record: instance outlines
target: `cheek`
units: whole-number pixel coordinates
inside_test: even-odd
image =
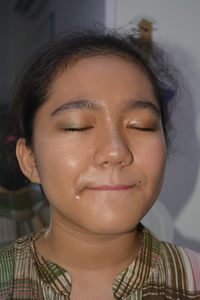
[[[138,159],[141,167],[146,175],[148,182],[152,182],[154,185],[158,184],[159,186],[162,182],[165,168],[166,158],[166,144],[164,138],[159,136],[155,136],[150,140],[145,142],[145,144],[139,146],[141,146],[138,152]]]
[[[45,138],[47,139],[38,140],[35,146],[36,159],[36,163],[38,167],[38,172],[43,186],[48,186],[53,183],[54,187],[59,187],[59,188],[68,186],[68,190],[70,185],[73,189],[76,185],[78,180],[82,173],[87,167],[89,164],[88,162],[90,154],[88,151],[84,151],[84,146],[81,147],[69,142],[59,138],[53,139],[49,139]]]

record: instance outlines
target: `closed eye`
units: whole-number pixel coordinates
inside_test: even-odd
[[[64,128],[64,131],[75,132],[81,132],[86,131],[93,128],[91,125],[90,127],[78,128]]]
[[[142,131],[156,131],[156,128],[154,127],[141,127],[133,126],[129,126],[126,128],[131,129]]]

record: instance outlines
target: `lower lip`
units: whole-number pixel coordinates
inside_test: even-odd
[[[99,186],[87,188],[90,190],[127,190],[132,188],[135,186],[120,185],[116,186]]]

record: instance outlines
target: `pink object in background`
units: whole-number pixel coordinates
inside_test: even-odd
[[[11,135],[7,137],[6,136],[5,143],[7,143],[11,142],[16,141],[17,137],[16,139],[16,136]]]

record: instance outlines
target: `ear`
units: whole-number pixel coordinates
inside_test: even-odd
[[[16,147],[16,154],[21,170],[25,176],[31,180],[32,182],[40,184],[40,179],[35,161],[35,157],[33,152],[31,148],[30,147],[26,145],[26,140],[23,138],[19,138],[21,139],[18,139]]]

